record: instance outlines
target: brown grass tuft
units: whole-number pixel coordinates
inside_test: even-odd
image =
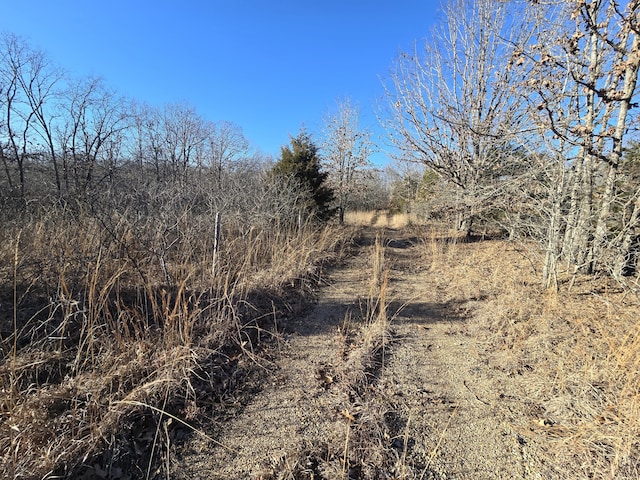
[[[340,473],[336,467],[332,477],[372,479],[379,478],[387,468],[389,451],[388,446],[389,431],[384,417],[387,412],[387,407],[382,399],[373,393],[378,373],[384,366],[386,350],[391,339],[390,326],[387,309],[388,305],[389,271],[385,264],[383,241],[378,235],[371,251],[371,279],[369,285],[369,294],[360,316],[360,324],[355,326],[355,332],[346,337],[344,360],[338,374],[341,379],[341,385],[351,402],[342,412],[346,425],[345,440]]]
[[[373,226],[379,228],[401,229],[408,226],[420,224],[420,222],[415,214],[397,213],[391,213],[381,210],[375,211],[350,211],[345,213],[345,224],[355,226]]]
[[[345,214],[344,220],[347,225],[358,226],[370,226],[374,224],[376,218],[379,214],[375,211],[346,211]]]

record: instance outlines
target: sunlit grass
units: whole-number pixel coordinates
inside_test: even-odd
[[[569,290],[570,279],[563,279],[559,292],[545,291],[541,285],[534,245],[523,245],[505,241],[464,242],[462,238],[457,239],[444,229],[433,230],[430,237],[424,244],[424,260],[429,266],[431,278],[448,299],[469,304],[471,332],[483,348],[482,354],[489,366],[522,381],[522,398],[530,402],[531,417],[517,420],[515,427],[524,435],[538,438],[538,443],[546,445],[546,463],[570,478],[578,471],[590,478],[632,478],[638,467],[637,458],[640,448],[640,329],[640,306],[636,298],[626,293],[614,281],[585,276],[578,279]]]
[[[1,309],[0,403],[3,420],[0,424],[0,469],[11,478],[43,478],[66,465],[70,466],[98,451],[104,439],[116,437],[126,419],[135,413],[138,419],[158,411],[176,411],[176,405],[195,405],[195,388],[191,384],[223,360],[222,350],[251,353],[261,322],[276,315],[272,301],[260,307],[261,295],[279,295],[315,281],[319,277],[322,263],[336,256],[349,231],[341,228],[304,225],[301,231],[294,228],[252,229],[239,235],[235,224],[225,225],[217,254],[213,251],[213,221],[191,216],[188,222],[165,227],[156,219],[119,218],[113,223],[82,214],[74,218],[56,210],[2,231],[0,249]]]
[[[377,214],[376,211],[347,211],[344,218],[345,224],[355,226],[371,226]]]
[[[418,225],[422,223],[416,214],[398,213],[390,213],[385,210],[378,210],[376,211],[349,211],[345,213],[345,224],[355,226],[373,226],[379,228],[385,228],[400,229],[412,225]]]

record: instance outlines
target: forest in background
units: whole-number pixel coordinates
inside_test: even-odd
[[[414,51],[401,54],[384,84],[386,95],[378,114],[389,135],[390,156],[420,166],[413,175],[381,174],[371,167],[371,154],[385,145],[375,146],[369,129],[359,124],[358,107],[343,99],[324,121],[324,129],[312,141],[329,188],[334,189],[336,214],[342,219],[347,208],[375,208],[422,203],[423,215],[449,219],[470,235],[488,222],[514,237],[529,237],[541,243],[544,253],[543,283],[556,287],[558,269],[612,275],[622,281],[637,274],[639,204],[637,126],[638,6],[636,1],[473,2],[458,0],[443,4],[442,21]],[[240,126],[227,121],[212,122],[201,117],[193,106],[184,103],[153,106],[123,98],[98,78],[70,78],[43,53],[9,32],[2,35],[0,67],[0,149],[3,215],[37,204],[94,202],[107,191],[113,196],[143,196],[172,185],[185,191],[207,190],[216,209],[233,215],[248,207],[241,192],[254,189],[247,182],[272,193],[264,217],[297,217],[300,209],[290,195],[303,194],[306,186],[290,182],[297,175],[264,176],[277,159],[266,159],[259,153],[252,153]],[[287,187],[274,186],[286,176]],[[236,198],[222,198],[233,190]]]

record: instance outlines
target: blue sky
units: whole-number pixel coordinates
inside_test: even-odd
[[[253,148],[275,156],[303,124],[314,134],[320,132],[324,117],[336,106],[336,101],[347,97],[359,104],[362,112],[361,123],[379,134],[383,133],[375,118],[376,105],[383,93],[381,78],[387,75],[399,51],[412,49],[415,41],[422,41],[438,18],[439,1],[377,0],[270,1],[244,0],[155,0],[90,0],[0,0],[0,30],[21,35],[31,46],[45,50],[54,62],[68,70],[73,76],[98,75],[121,94],[154,105],[185,101],[194,106],[201,116],[212,121],[229,120],[241,126]],[[379,154],[376,161],[382,161],[385,154]]]

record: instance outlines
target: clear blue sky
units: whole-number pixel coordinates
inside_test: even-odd
[[[348,97],[362,108],[362,124],[381,134],[375,116],[375,105],[383,93],[380,77],[386,76],[400,50],[411,50],[415,40],[424,40],[437,17],[440,0],[300,0],[294,1],[222,0],[103,0],[0,0],[0,31],[15,33],[25,38],[31,46],[45,50],[54,62],[68,70],[73,76],[96,75],[103,77],[108,85],[126,96],[155,105],[184,101],[193,105],[201,116],[209,120],[230,120],[240,125],[254,148],[277,157],[281,146],[304,125],[313,133],[321,131],[323,118],[335,106],[337,99]]]

